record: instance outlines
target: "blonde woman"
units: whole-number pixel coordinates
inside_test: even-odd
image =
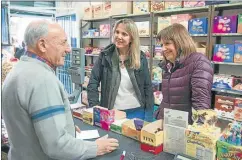
[[[151,83],[150,75],[148,67],[148,63],[144,53],[140,51],[140,42],[137,27],[133,21],[128,19],[123,19],[116,22],[113,31],[113,44],[108,45],[101,53],[92,70],[91,75],[87,89],[89,106],[91,107],[98,105],[105,107],[109,109],[116,109],[121,110],[126,112],[127,118],[136,118],[145,119],[145,109],[152,109],[153,107],[154,100]],[[101,98],[99,102],[99,96],[98,87],[101,81]]]
[[[206,56],[200,53],[197,53],[195,44],[192,38],[184,26],[180,24],[174,24],[158,32],[157,39],[161,44],[165,61],[161,64],[161,68],[164,70],[162,80],[162,89],[163,99],[158,110],[156,114],[156,119],[163,119],[164,108],[168,108],[185,111],[189,112],[189,123],[192,123],[191,115],[192,107],[197,110],[200,109],[206,109],[211,108],[211,90],[213,78],[213,70],[210,62]]]

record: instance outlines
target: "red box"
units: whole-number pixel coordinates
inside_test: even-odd
[[[146,152],[149,152],[155,154],[155,155],[158,154],[163,151],[163,144],[161,144],[161,145],[156,147],[143,143],[141,143],[140,147],[142,148],[140,149]]]

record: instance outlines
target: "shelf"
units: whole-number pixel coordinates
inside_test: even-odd
[[[109,39],[111,37],[102,36],[99,36],[95,37],[81,37],[84,39]]]
[[[135,17],[149,17],[150,15],[150,13],[144,13],[140,14],[131,14],[117,15],[111,17],[114,19],[124,18]]]
[[[219,92],[227,93],[232,94],[238,95],[242,95],[242,91],[230,90],[222,89],[216,88],[212,88],[212,91]]]
[[[214,33],[211,35],[216,36],[224,36],[228,37],[237,36],[242,36],[242,34],[240,33]]]
[[[141,38],[150,38],[150,35],[145,35],[147,36],[138,36]]]
[[[98,55],[100,54],[85,54],[85,56],[96,57],[100,56]]]
[[[86,19],[82,19],[82,21],[96,22],[100,21],[109,20],[109,17],[104,17],[102,18],[98,18]]]
[[[242,3],[241,2],[239,3],[234,3],[226,4],[222,4],[214,5],[216,12],[218,10],[222,10],[237,9],[241,9],[242,7]]]
[[[231,65],[240,66],[241,65],[242,67],[242,63],[233,63],[219,62],[211,61],[212,64],[218,64],[227,65]]]
[[[208,10],[209,6],[204,6],[204,7],[188,8],[182,8],[167,10],[156,12],[154,12],[154,15],[169,15],[174,14],[185,13],[189,13],[204,12],[208,12]]]
[[[209,35],[205,34],[190,34],[190,36],[195,37],[207,37]]]
[[[235,121],[235,120],[224,117],[218,116],[218,119],[224,120],[232,122]]]

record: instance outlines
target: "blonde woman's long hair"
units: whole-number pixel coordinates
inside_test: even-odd
[[[122,23],[123,24],[124,24],[126,32],[128,33],[131,38],[131,42],[129,50],[131,59],[130,68],[137,69],[141,68],[140,67],[140,41],[139,36],[138,29],[136,25],[133,20],[127,19],[122,19],[118,21],[117,21],[114,26],[113,31],[113,41],[114,39],[115,31],[118,25]]]
[[[196,52],[196,45],[186,28],[183,25],[175,23],[165,28],[158,33],[157,38],[160,42],[160,40],[165,41],[173,41],[174,44],[178,53],[180,53],[179,57],[180,56],[182,58],[189,56],[191,54]]]

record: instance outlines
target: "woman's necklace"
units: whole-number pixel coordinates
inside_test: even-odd
[[[123,68],[125,67],[124,61],[125,61],[127,56],[125,55],[119,55],[119,61],[120,59],[119,63],[120,61],[120,67]]]

